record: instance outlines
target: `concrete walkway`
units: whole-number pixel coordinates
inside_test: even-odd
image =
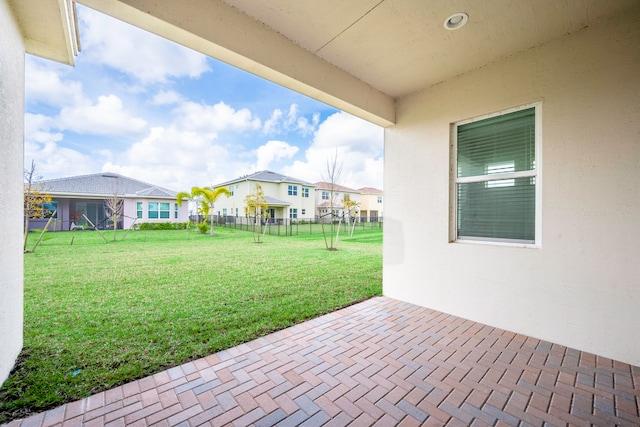
[[[194,361],[25,419],[12,422],[9,426],[145,426],[149,425],[168,426],[230,425],[235,426],[346,426],[392,425],[475,426],[610,425],[639,426],[640,368],[380,296],[338,311],[205,358]]]

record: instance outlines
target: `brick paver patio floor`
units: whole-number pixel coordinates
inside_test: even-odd
[[[477,323],[385,297],[378,297],[222,352],[194,361],[25,419],[12,422],[10,426],[91,425],[128,426],[163,425],[303,426],[482,425],[540,426],[545,425],[639,425],[640,368],[562,346]]]

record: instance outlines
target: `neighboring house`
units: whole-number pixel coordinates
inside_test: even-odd
[[[639,258],[640,118],[640,24],[640,3],[636,0],[596,1],[412,1],[340,2],[340,20],[331,2],[260,1],[161,2],[82,0],[82,3],[326,103],[384,127],[385,212],[383,274],[383,295],[507,330],[520,333],[640,366],[640,315]],[[4,286],[0,287],[0,381],[7,376],[22,347],[23,314],[22,187],[24,128],[25,52],[72,65],[77,46],[73,1],[0,0],[0,207],[3,234],[0,243],[0,269]],[[508,133],[521,136],[509,142]]]
[[[265,170],[215,185],[214,188],[225,187],[231,192],[230,197],[221,196],[215,202],[213,215],[225,217],[227,221],[232,221],[236,217],[245,217],[245,196],[256,192],[256,184],[260,184],[268,205],[268,218],[271,223],[283,219],[299,219],[310,220],[314,218],[315,203],[314,198],[314,184],[295,178]]]
[[[100,173],[41,181],[42,187],[46,193],[52,196],[52,202],[46,206],[47,213],[51,214],[56,211],[54,220],[50,226],[50,230],[69,230],[76,227],[81,228],[91,227],[86,218],[98,229],[112,228],[114,224],[110,221],[107,200],[115,198],[122,200],[121,214],[117,224],[118,229],[128,229],[136,222],[184,222],[188,220],[188,208],[186,204],[181,207],[176,204],[176,192],[134,179],[113,173]],[[49,219],[30,220],[30,229],[43,228]]]
[[[328,219],[332,216],[335,217],[341,217],[345,212],[343,203],[345,195],[349,195],[350,199],[360,204],[360,191],[344,186],[327,182],[316,182],[316,213],[319,218]],[[331,191],[333,188],[333,199],[331,199]]]
[[[375,222],[382,221],[384,209],[383,191],[372,187],[364,187],[359,189],[361,195],[360,200],[360,220],[363,222]]]

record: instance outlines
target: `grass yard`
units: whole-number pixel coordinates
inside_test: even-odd
[[[338,252],[326,251],[322,235],[312,235],[281,237],[267,236],[264,243],[256,244],[249,232],[217,228],[215,237],[184,231],[133,231],[122,241],[123,232],[118,232],[118,241],[112,242],[113,232],[105,233],[108,244],[94,231],[47,233],[35,253],[25,255],[24,326],[24,348],[15,370],[0,390],[0,423],[41,411],[210,354],[376,295],[382,292],[382,230],[358,230],[351,239],[341,234]]]

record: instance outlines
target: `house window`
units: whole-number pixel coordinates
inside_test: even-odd
[[[227,216],[227,208],[223,208],[223,216]]]
[[[165,219],[169,219],[170,217],[170,203],[159,203],[160,213],[160,218]]]
[[[536,244],[540,230],[537,224],[539,216],[538,201],[539,181],[538,172],[539,162],[535,160],[538,154],[540,105],[536,104],[520,109],[455,124],[454,164],[453,195],[455,220],[452,220],[454,240],[469,240]]]
[[[230,197],[234,196],[234,188],[232,185],[229,189],[230,193]]]
[[[302,197],[304,198],[308,198],[309,196],[309,189],[307,188],[302,188]]]
[[[140,219],[143,218],[143,203],[141,202],[137,202],[136,217]]]
[[[295,185],[288,185],[288,195],[291,196],[297,196],[298,192],[298,187]]]
[[[305,215],[306,213],[306,209],[301,209],[301,215]]]
[[[327,191],[322,191],[321,195],[321,199],[324,200],[329,200],[329,192]]]
[[[176,202],[174,205],[174,219],[178,219],[179,209],[178,205]]]
[[[289,211],[289,216],[292,220],[293,219],[297,218],[297,208],[290,208]]]
[[[148,202],[148,218],[151,219],[155,219],[159,218],[158,205],[160,205],[156,202]]]
[[[377,196],[377,203],[380,204],[382,203],[382,196]]]
[[[57,211],[58,209],[58,201],[51,201],[43,204],[42,215],[43,218],[49,218],[53,217],[55,219],[59,218],[58,217]]]
[[[160,218],[165,219],[170,219],[170,203],[148,202],[148,219],[156,219]]]

